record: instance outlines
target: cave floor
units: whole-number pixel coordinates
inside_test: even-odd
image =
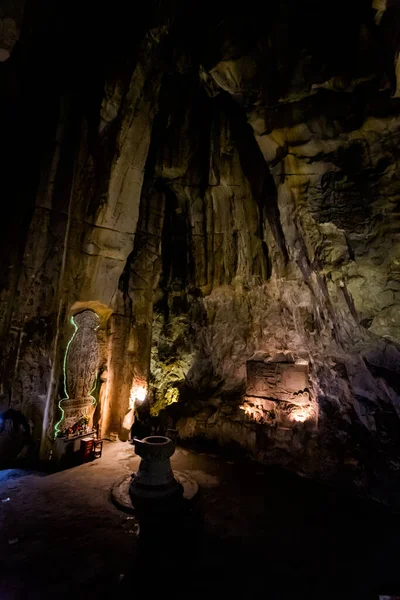
[[[158,544],[145,560],[141,556],[136,519],[118,510],[110,501],[110,487],[116,480],[137,469],[138,459],[129,443],[106,443],[102,459],[64,471],[51,474],[14,470],[0,471],[1,556],[0,561],[0,600],[31,600],[53,598],[121,598],[136,592],[149,594],[151,598],[163,591],[174,597],[236,597],[255,598],[261,595],[266,598],[361,598],[379,598],[379,593],[400,591],[400,517],[384,507],[326,487],[281,470],[263,467],[243,459],[230,460],[226,457],[178,448],[172,460],[175,469],[188,471],[200,484],[200,494],[185,522],[187,536],[166,539],[163,545]]]

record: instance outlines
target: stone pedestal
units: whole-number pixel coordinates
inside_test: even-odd
[[[90,426],[95,406],[93,397],[79,399],[67,398],[61,401],[60,406],[64,412],[62,422],[59,429],[67,429],[74,426],[77,423],[85,416],[89,416],[89,424]]]
[[[175,449],[173,441],[167,437],[161,436],[152,436],[139,440],[134,440],[136,454],[142,457],[138,471],[133,477],[130,485],[129,492],[133,505],[137,505],[142,499],[157,500],[180,498],[183,494],[183,490],[181,485],[175,478],[171,467],[170,458],[174,453]]]

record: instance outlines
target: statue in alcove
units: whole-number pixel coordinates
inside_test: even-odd
[[[63,413],[62,419],[56,427],[56,433],[73,430],[78,427],[79,423],[85,422],[91,424],[96,401],[92,394],[96,383],[100,359],[100,350],[97,335],[97,330],[99,326],[99,316],[91,310],[85,310],[70,319],[76,329],[67,347],[64,365],[64,376],[65,398],[59,403]]]

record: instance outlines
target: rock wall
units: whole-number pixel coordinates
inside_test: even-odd
[[[165,414],[183,438],[201,436],[223,443],[238,443],[259,459],[278,462],[304,472],[328,478],[349,478],[375,495],[387,496],[399,467],[400,274],[398,145],[400,126],[398,91],[399,18],[397,3],[357,0],[350,15],[345,2],[285,1],[268,6],[268,19],[262,19],[256,1],[235,11],[225,3],[150,3],[132,22],[127,8],[116,6],[107,17],[87,7],[76,21],[73,5],[64,4],[57,15],[45,4],[20,6],[14,15],[0,15],[0,47],[11,53],[0,64],[7,175],[3,186],[10,199],[12,215],[2,228],[0,405],[21,411],[30,422],[44,457],[51,446],[58,402],[62,399],[63,358],[72,332],[69,317],[89,308],[100,318],[96,419],[104,432],[127,437],[133,418],[134,389],[145,386],[156,414]],[[274,422],[275,400],[267,395],[262,403],[246,392],[246,361],[261,355],[268,359],[284,354],[308,363],[312,420]],[[22,35],[14,47],[3,19]],[[16,132],[25,142],[17,160]],[[65,49],[72,31],[75,43],[68,53]]]
[[[162,46],[167,28],[161,24],[146,29],[148,14],[138,18],[132,32],[136,37],[135,42],[117,40],[119,16],[94,18],[91,9],[82,10],[80,22],[74,22],[73,6],[62,5],[56,13],[44,3],[28,3],[18,49],[5,63],[2,74],[6,83],[11,79],[20,82],[16,89],[8,88],[4,98],[4,120],[13,116],[17,129],[5,127],[12,153],[6,157],[9,173],[4,182],[5,192],[11,195],[11,222],[4,221],[1,313],[1,404],[21,411],[30,421],[35,444],[40,445],[44,456],[49,452],[54,435],[54,426],[59,417],[57,407],[63,396],[63,363],[68,343],[73,333],[70,317],[85,308],[93,310],[100,316],[103,353],[99,362],[99,381],[105,383],[113,381],[107,374],[107,361],[119,362],[110,339],[116,344],[115,326],[119,280],[132,249],[138,216],[144,167],[150,142],[153,115],[156,109],[162,61]],[[18,132],[27,140],[28,151],[12,155]],[[96,393],[103,398],[104,431],[107,427],[107,394],[99,388]],[[103,49],[104,34],[112,26],[109,38],[114,45],[110,54]],[[72,31],[75,36],[73,49],[66,53],[66,45]],[[42,140],[36,152],[31,138]],[[38,61],[36,80],[32,69]]]

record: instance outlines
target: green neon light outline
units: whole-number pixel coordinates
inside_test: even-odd
[[[78,326],[76,324],[73,316],[71,316],[70,322],[75,327],[73,334],[68,342],[64,356],[63,365],[63,369],[64,389],[65,397],[59,401],[58,406],[61,411],[61,417],[54,427],[55,433],[54,437],[56,439],[60,430],[59,426],[63,420],[65,412],[61,406],[61,402],[64,400],[69,399],[69,396],[67,390],[66,362],[70,346],[72,342],[75,337],[78,330]]]
[[[59,426],[63,420],[65,412],[62,407],[61,404],[63,401],[69,399],[69,395],[67,389],[67,384],[66,363],[69,350],[71,344],[77,333],[78,327],[72,315],[70,321],[75,328],[73,333],[70,339],[67,344],[66,350],[64,355],[63,366],[63,371],[64,389],[65,397],[58,402],[58,406],[61,411],[61,418],[56,424],[54,428],[54,439],[56,439],[60,431],[60,427]],[[92,390],[90,392],[89,397],[92,398],[92,406],[96,404],[96,398],[92,395],[96,388],[98,379],[98,374],[96,376]],[[95,332],[99,327],[97,325]]]
[[[96,399],[93,395],[93,393],[95,390],[97,386],[98,377],[97,374],[94,383],[94,385],[91,391],[90,392],[89,396],[94,399],[93,400],[92,405],[95,405],[96,403]]]

